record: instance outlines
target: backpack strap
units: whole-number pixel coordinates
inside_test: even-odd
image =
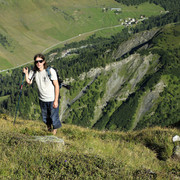
[[[51,75],[50,70],[51,67],[47,67],[46,71],[48,74],[49,79],[52,81],[51,79]]]
[[[33,69],[33,74],[30,79],[30,81],[34,79],[36,73]]]
[[[60,79],[58,72],[58,70],[56,68],[52,67],[48,66],[46,70],[47,73],[49,78],[52,82],[53,84],[53,81],[51,79],[51,74],[50,69],[53,68],[55,70],[57,77],[58,82],[59,84],[59,88],[64,87],[69,90],[70,90],[71,86],[69,85],[64,84],[62,79]]]
[[[58,82],[59,84],[59,88],[63,87],[62,86],[62,82],[63,82],[60,78],[58,72],[58,70],[57,69],[53,67],[54,71],[55,70],[57,77]]]

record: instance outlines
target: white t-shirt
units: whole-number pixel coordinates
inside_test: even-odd
[[[52,68],[50,68],[51,79],[50,81],[50,79],[46,70],[47,69],[45,69],[41,71],[36,71],[34,78],[32,80],[35,78],[36,83],[38,87],[39,93],[39,99],[44,102],[50,102],[54,101],[55,97],[55,89],[53,84],[51,80],[56,80],[57,80],[57,76],[56,71]],[[29,79],[31,79],[34,73],[32,70],[31,70],[29,74]]]

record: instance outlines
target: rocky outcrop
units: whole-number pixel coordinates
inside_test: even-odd
[[[104,67],[93,68],[87,73],[83,73],[79,76],[79,80],[83,81],[87,78],[92,78],[88,86],[89,87],[95,82],[96,84],[96,79],[102,78],[102,76],[106,76],[106,81],[102,86],[97,86],[98,90],[102,94],[100,98],[96,99],[96,104],[93,111],[93,118],[89,120],[90,127],[93,127],[102,116],[102,112],[104,112],[104,108],[108,108],[108,104],[111,100],[116,102],[113,108],[109,112],[111,113],[127,100],[137,89],[137,84],[142,81],[146,74],[153,73],[157,71],[157,66],[159,62],[159,56],[151,54],[144,56],[134,52],[134,49],[138,49],[143,47],[147,48],[150,41],[159,32],[159,29],[153,29],[153,30],[142,32],[135,35],[129,40],[123,43],[119,46],[118,50],[114,51],[112,58],[117,59],[121,57],[129,52],[133,52],[128,57],[123,59],[120,61],[109,64]],[[131,127],[132,129],[136,128],[137,124],[140,120],[147,112],[151,110],[155,102],[159,98],[159,94],[163,91],[165,86],[164,82],[160,81],[156,85],[153,90],[146,92],[142,95],[138,101],[138,106],[136,112],[132,118],[133,122]],[[67,97],[63,97],[64,101],[61,104],[61,110],[60,114],[61,120],[65,122],[67,118],[73,109],[75,106],[76,110],[84,108],[84,104],[82,107],[77,101],[83,97],[87,88],[88,87],[82,87],[81,91],[77,93],[75,98],[70,102],[68,102]],[[83,116],[80,116],[82,122],[83,120]],[[70,107],[73,103],[74,107]],[[72,116],[71,118],[72,122],[73,120]],[[66,96],[66,93],[63,94]]]
[[[153,29],[149,31],[146,31],[138,33],[131,38],[131,39],[120,44],[120,45],[116,51],[114,52],[113,57],[115,59],[117,59],[121,57],[131,51],[132,49],[143,46],[151,40],[159,31],[159,29]]]
[[[113,98],[117,99],[117,101],[123,101],[127,99],[130,94],[132,94],[135,90],[137,83],[139,83],[147,72],[150,66],[150,62],[154,60],[157,62],[159,61],[155,59],[154,55],[151,54],[147,56],[140,56],[140,54],[134,54],[118,62],[113,63],[109,64],[104,68],[95,68],[97,69],[92,68],[89,72],[81,74],[79,78],[82,82],[86,77],[91,78],[93,78],[91,82],[93,83],[96,79],[96,78],[99,74],[103,74],[105,76],[109,73],[111,74],[107,82],[106,83],[106,88],[104,96],[100,99],[99,99],[97,104],[96,105],[94,113],[94,119],[92,120],[92,124],[97,122],[97,121],[101,115],[102,111],[102,109],[106,106],[108,101],[110,101],[112,97]],[[63,103],[61,103],[61,119],[63,119],[64,114],[67,110],[71,110]],[[87,87],[84,87],[80,93],[72,100],[74,101],[69,102],[69,105],[73,104],[76,101],[83,96],[83,90]],[[63,97],[64,100],[67,97]],[[65,105],[66,107],[62,106]],[[89,86],[91,85],[90,83]]]
[[[133,128],[131,129],[134,129],[142,116],[152,108],[154,104],[156,99],[158,98],[160,94],[164,89],[165,85],[166,86],[164,82],[162,81],[160,81],[160,82],[156,84],[153,91],[150,91],[145,94],[141,101],[139,106],[141,107],[139,108],[138,109],[136,114],[134,125],[133,123]]]
[[[174,152],[172,157],[175,159],[180,161],[180,146],[176,146],[174,149]]]
[[[107,103],[111,98],[115,98],[117,101],[121,102],[126,100],[129,96],[131,94],[135,91],[136,86],[143,78],[147,72],[150,66],[150,62],[152,62],[154,57],[151,53],[149,56],[146,56],[142,57],[138,54],[133,54],[127,58],[117,63],[112,63],[112,64],[105,67],[105,72],[112,71],[112,74],[106,84],[106,92],[104,96],[100,101],[96,107],[95,112],[96,113],[94,114],[99,113],[99,115],[95,117],[98,118],[100,115],[101,109],[103,109],[103,107],[107,105]]]
[[[55,136],[51,135],[52,136],[48,135],[50,136],[32,136],[32,139],[28,139],[27,141],[35,141],[39,143],[44,143],[49,144],[47,145],[54,149],[60,150],[61,151],[64,145],[65,145],[64,140]]]

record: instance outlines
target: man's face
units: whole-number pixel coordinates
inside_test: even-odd
[[[45,62],[42,58],[38,57],[37,57],[35,61],[36,62],[36,66],[41,70],[42,69],[44,69],[44,64]]]

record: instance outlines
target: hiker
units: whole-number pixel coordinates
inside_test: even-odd
[[[25,79],[28,84],[32,84],[34,78],[37,85],[39,92],[39,101],[41,109],[42,114],[43,122],[47,125],[48,131],[52,131],[53,135],[57,134],[57,129],[61,127],[61,123],[59,117],[59,85],[56,72],[53,68],[50,68],[51,78],[52,79],[50,79],[46,70],[47,69],[47,65],[44,54],[36,54],[34,57],[34,70],[31,70],[28,74],[28,68],[23,68],[23,72],[25,73]]]

